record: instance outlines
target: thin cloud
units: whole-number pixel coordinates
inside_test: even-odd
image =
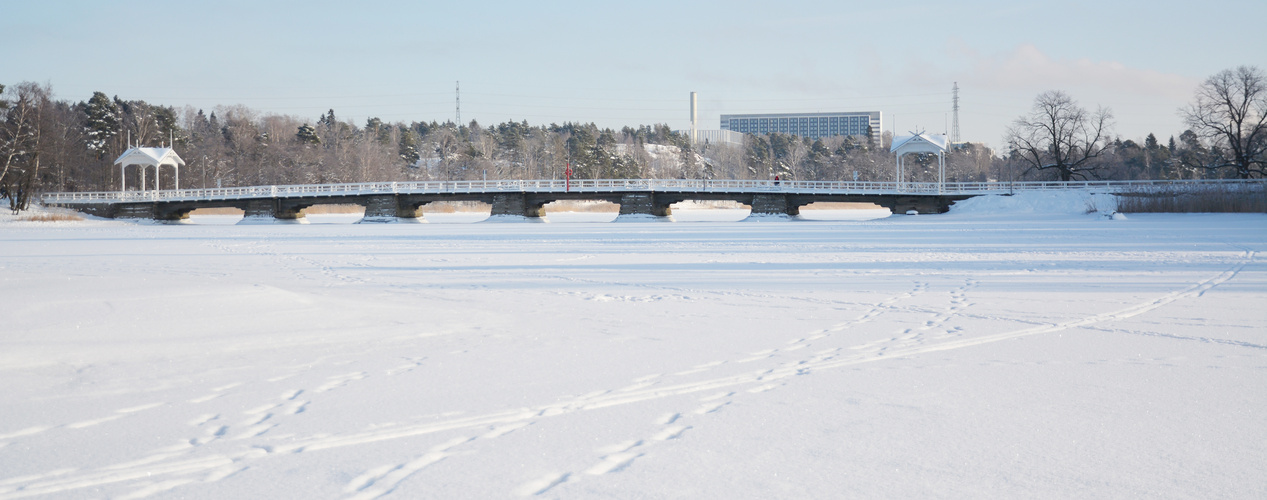
[[[1135,95],[1160,97],[1171,100],[1184,100],[1190,97],[1199,80],[1180,75],[1130,67],[1117,61],[1094,61],[1088,58],[1070,59],[1053,59],[1031,44],[1025,44],[1004,55],[988,57],[962,50],[955,51],[954,55],[968,59],[971,69],[959,76],[957,80],[971,83],[979,87],[1000,90],[1036,90],[1091,87],[1114,92],[1128,92]]]

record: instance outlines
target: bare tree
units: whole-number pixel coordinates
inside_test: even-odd
[[[1180,114],[1196,134],[1208,144],[1203,154],[1186,155],[1180,158],[1186,166],[1210,171],[1228,168],[1233,169],[1239,178],[1248,178],[1254,175],[1267,176],[1267,76],[1257,67],[1241,66],[1235,69],[1225,70],[1210,77],[1198,87],[1192,104],[1180,110]]]
[[[23,82],[11,89],[14,101],[5,100],[0,128],[0,190],[9,201],[10,208],[14,213],[27,208],[30,199],[39,185],[40,168],[43,131],[49,127],[45,111],[51,107],[51,87],[30,82]]]
[[[1092,113],[1081,107],[1068,95],[1061,91],[1047,91],[1036,97],[1034,105],[1029,114],[1018,118],[1008,129],[1004,139],[1011,151],[1012,156],[1026,166],[1026,172],[1053,170],[1062,181],[1084,180],[1090,177],[1099,177],[1098,172],[1100,166],[1096,160],[1110,146],[1109,135],[1112,119],[1111,111],[1102,107]]]

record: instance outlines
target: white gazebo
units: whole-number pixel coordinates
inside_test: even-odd
[[[126,190],[126,167],[130,165],[140,166],[141,178],[140,188],[144,192],[146,180],[146,167],[152,166],[155,168],[154,189],[159,191],[159,172],[162,165],[171,165],[175,171],[174,188],[179,190],[179,168],[186,163],[170,148],[156,148],[132,147],[122,154],[113,164],[121,166],[121,192]]]
[[[938,187],[940,192],[945,180],[945,154],[948,150],[948,141],[946,135],[938,135],[912,132],[909,136],[894,136],[890,151],[896,155],[896,181],[900,187],[904,182],[904,156],[908,154],[936,154],[938,158]]]

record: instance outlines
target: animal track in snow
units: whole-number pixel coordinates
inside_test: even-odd
[[[632,440],[616,444],[600,447],[596,451],[603,454],[614,454],[628,451],[643,444],[643,441],[639,440]]]
[[[369,375],[365,372],[355,372],[347,374],[329,377],[329,381],[316,389],[314,392],[320,393],[329,391],[346,385],[350,382],[363,379]]]
[[[585,470],[585,474],[596,475],[600,475],[618,471],[628,467],[636,459],[644,455],[640,453],[624,452],[626,453],[616,453],[602,457],[600,462]]]
[[[665,441],[679,438],[685,431],[691,428],[690,426],[672,426],[664,429],[660,432],[651,437],[652,440],[657,441]]]
[[[232,439],[237,440],[241,440],[259,436],[267,432],[278,425],[274,423],[259,423],[249,427],[243,432]]]
[[[656,425],[666,425],[671,424],[678,420],[682,415],[679,413],[669,413],[662,416],[656,420]]]
[[[748,363],[758,361],[769,358],[773,355],[769,354],[761,354],[759,355],[754,355],[750,357],[740,359],[733,361],[736,363]]]
[[[372,469],[353,479],[344,489],[344,493],[354,493],[349,499],[362,500],[369,500],[391,493],[404,480],[415,473],[450,456],[447,452],[452,447],[471,441],[471,437],[463,437],[451,440],[443,444],[433,447],[429,452],[404,463],[386,465]]]
[[[195,403],[195,404],[207,402],[220,397],[223,396],[225,391],[241,386],[242,382],[237,382],[213,388],[212,388],[210,393],[200,397],[188,400],[189,403]]]
[[[280,407],[283,404],[279,403],[271,403],[265,405],[247,410],[244,411],[243,414],[248,415],[256,415],[261,414],[273,409]]]
[[[617,391],[620,392],[627,392],[636,390],[641,389],[655,385],[655,382],[639,382],[622,388]]]
[[[188,400],[189,403],[193,403],[195,404],[207,402],[220,397],[224,395],[221,393],[216,393],[214,392],[209,394],[196,398]]]
[[[480,436],[481,439],[492,439],[512,432],[530,425],[530,422],[521,422],[517,423],[507,424],[493,427],[486,433]]]
[[[284,413],[292,415],[298,414],[304,412],[306,408],[310,403],[310,401],[296,401],[286,406],[286,407],[283,411]]]
[[[205,424],[211,421],[219,418],[220,414],[203,414],[188,422],[188,425],[193,426],[200,426]]]
[[[541,478],[525,483],[515,490],[515,493],[524,496],[540,495],[558,485],[568,481],[570,477],[570,473],[550,473]]]
[[[419,357],[415,358],[407,357],[403,359],[408,360],[408,363],[386,370],[385,374],[390,376],[397,375],[411,371],[420,366],[421,366],[426,357]]]
[[[228,427],[223,425],[208,430],[207,434],[199,438],[190,439],[188,443],[193,446],[198,446],[206,444],[222,437],[227,433]]]
[[[54,428],[51,426],[33,426],[21,430],[6,434],[0,434],[0,440],[27,436],[39,433]]]
[[[142,405],[134,407],[127,408],[116,410],[117,413],[134,413],[142,411],[159,407],[164,405],[164,403],[152,403],[150,404]]]
[[[714,361],[707,363],[697,365],[688,370],[677,372],[673,374],[679,376],[703,372],[725,363],[725,361]]]
[[[98,425],[104,423],[119,419],[125,416],[121,414],[117,414],[95,419],[94,419],[68,424],[66,427],[73,429],[79,429]]]
[[[387,424],[367,430],[337,435],[318,434],[291,439],[271,453],[264,449],[254,448],[233,453],[195,458],[168,458],[141,465],[126,463],[92,469],[58,471],[3,480],[0,493],[19,491],[28,496],[49,495],[71,496],[91,488],[114,484],[127,484],[142,478],[160,482],[197,474],[216,475],[233,473],[266,456],[312,450],[343,448],[463,429],[486,432],[492,427],[522,422],[534,422],[546,415],[559,415],[599,408],[631,404],[693,394],[708,394],[727,389],[739,390],[758,382],[805,372],[850,366],[887,359],[958,349],[1036,335],[1052,333],[1137,316],[1182,299],[1196,297],[1232,279],[1248,263],[1242,263],[1207,279],[1148,301],[1143,301],[1108,312],[1077,317],[1058,323],[1031,325],[997,333],[887,349],[885,357],[877,357],[874,352],[843,351],[834,358],[757,372],[723,375],[622,393],[599,391],[585,396],[551,400],[549,405],[495,411],[481,414],[445,416],[437,420],[403,424]],[[526,484],[515,491],[538,495],[571,480],[571,472],[552,473]],[[395,487],[385,474],[378,476],[357,494],[378,487]],[[0,438],[18,437],[45,431],[49,427],[32,427],[4,435]],[[658,441],[648,436],[641,447],[625,452],[639,454]],[[699,409],[715,411],[730,402],[725,400],[715,407],[705,406]],[[620,462],[622,457],[604,457],[601,463]],[[662,428],[655,436],[670,432],[669,428]],[[684,427],[675,418],[672,427]],[[403,465],[418,462],[424,455]]]
[[[694,411],[694,413],[698,415],[702,415],[711,413],[715,413],[725,406],[730,404],[728,400],[727,402],[705,404]]]

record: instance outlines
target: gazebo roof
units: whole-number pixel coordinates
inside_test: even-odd
[[[945,135],[938,135],[917,133],[913,135],[894,137],[891,147],[891,152],[900,154],[913,153],[945,153],[948,149],[949,143]]]
[[[175,152],[172,148],[155,148],[133,147],[122,154],[114,163],[117,165],[121,164],[125,166],[130,165],[165,165],[182,166],[186,163]]]

